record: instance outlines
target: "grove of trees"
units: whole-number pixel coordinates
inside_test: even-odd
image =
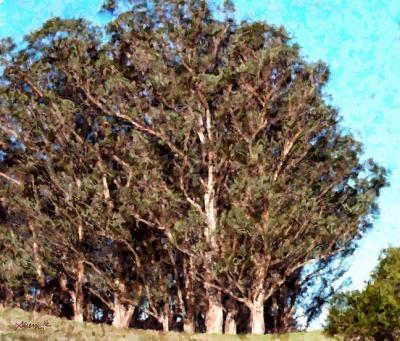
[[[249,332],[259,334],[292,330],[298,327],[295,316],[296,307],[301,306],[311,321],[331,294],[330,285],[341,272],[332,270],[332,264],[352,252],[356,242],[370,226],[377,211],[376,199],[386,183],[386,171],[371,160],[361,160],[362,145],[341,128],[338,111],[326,102],[322,92],[329,75],[326,64],[306,62],[285,31],[262,22],[235,22],[232,4],[226,1],[217,20],[205,0],[130,0],[121,11],[118,2],[109,1],[103,6],[114,18],[103,31],[82,19],[51,19],[40,29],[28,35],[22,48],[17,48],[11,39],[2,40],[0,49],[3,72],[0,88],[0,297],[3,304],[44,311],[74,319],[108,323],[118,326],[217,333]]]

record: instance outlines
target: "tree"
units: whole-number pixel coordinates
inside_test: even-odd
[[[359,339],[360,337],[364,339],[383,340],[398,340],[400,333],[400,248],[388,248],[382,254],[380,258],[379,264],[372,274],[371,279],[366,288],[360,291],[354,291],[346,293],[339,293],[335,295],[329,312],[327,324],[325,330],[329,335],[340,334],[350,339]]]
[[[206,1],[155,1],[130,1],[131,9],[119,14],[115,0],[103,7],[118,15],[108,26],[108,40],[102,43],[100,30],[81,20],[50,19],[42,28],[26,37],[27,47],[19,52],[10,52],[5,60],[2,115],[22,126],[18,138],[26,149],[21,158],[6,174],[19,173],[18,184],[8,180],[9,187],[23,187],[7,198],[8,204],[24,212],[30,220],[33,240],[42,240],[41,246],[50,245],[51,250],[39,250],[38,264],[42,266],[60,252],[69,259],[64,270],[72,278],[75,293],[82,292],[82,277],[89,278],[89,288],[106,302],[112,299],[125,307],[140,306],[137,301],[141,296],[152,308],[150,312],[168,327],[167,309],[176,308],[183,317],[186,330],[193,330],[195,317],[201,307],[205,308],[205,325],[208,333],[222,333],[226,315],[230,331],[234,332],[238,305],[243,304],[250,312],[251,333],[265,333],[264,305],[307,264],[327,260],[349,248],[371,224],[371,214],[376,212],[375,200],[385,183],[385,171],[372,161],[360,162],[361,145],[340,129],[338,112],[323,101],[322,89],[328,78],[328,68],[322,63],[312,64],[305,62],[285,31],[262,22],[236,24],[233,20],[231,4],[227,2],[224,19],[215,20]],[[82,276],[88,265],[101,280]],[[128,297],[126,287],[135,284],[138,297]],[[120,255],[133,257],[124,270]],[[148,273],[140,266],[144,261],[154,265]],[[140,240],[132,226],[136,226],[148,240]],[[45,234],[48,227],[57,233]],[[7,133],[3,132],[2,140],[7,141]]]
[[[207,261],[198,265],[198,272],[207,290],[208,301],[207,328],[212,332],[221,332],[223,314],[220,294],[224,292],[247,305],[252,311],[253,332],[263,333],[263,304],[291,274],[308,262],[326,258],[344,249],[369,226],[368,216],[374,209],[375,197],[384,183],[384,172],[372,162],[363,165],[358,159],[361,149],[351,136],[342,134],[338,127],[337,112],[322,101],[321,88],[329,76],[324,64],[308,65],[300,59],[297,46],[289,45],[286,32],[261,23],[236,25],[231,22],[219,22],[212,20],[204,2],[194,2],[188,6],[179,6],[179,2],[164,7],[161,1],[158,6],[141,7],[143,15],[137,20],[132,13],[121,15],[111,29],[115,43],[127,52],[120,54],[123,63],[130,63],[145,71],[151,86],[144,86],[147,97],[137,104],[134,121],[120,112],[134,126],[139,121],[151,121],[151,134],[165,146],[164,155],[168,155],[169,177],[159,185],[179,192],[189,207],[188,213],[171,228],[161,227],[179,234],[170,239],[188,251],[187,256],[198,260],[200,256]],[[137,37],[139,27],[158,28],[159,35]],[[142,65],[147,44],[156,47],[148,65]],[[165,23],[166,18],[176,20],[173,27]],[[364,171],[370,174],[362,177]]]
[[[41,42],[53,39],[56,51],[60,52],[60,42],[67,52],[68,43],[75,43],[79,50],[79,39],[84,40],[96,34],[95,30],[86,29],[86,24],[79,20],[63,21],[56,19],[31,36],[29,48],[18,55],[23,65],[9,66],[5,73],[18,72],[14,77],[23,77],[25,84],[14,78],[14,85],[21,91],[19,96],[10,95],[10,86],[3,87],[3,108],[4,120],[9,117],[8,112],[13,112],[15,121],[19,127],[19,134],[11,136],[23,150],[8,169],[8,173],[17,172],[25,181],[19,181],[4,173],[7,206],[24,218],[24,225],[29,232],[19,246],[13,249],[34,253],[33,259],[41,289],[45,287],[46,278],[58,278],[60,291],[68,293],[74,320],[83,321],[84,282],[90,282],[85,288],[114,312],[113,324],[120,326],[128,326],[135,306],[139,304],[143,294],[143,283],[152,279],[154,267],[146,266],[146,274],[140,263],[146,263],[134,249],[138,247],[153,258],[154,244],[147,248],[146,239],[158,240],[159,244],[161,239],[144,232],[139,247],[132,238],[132,234],[140,232],[138,221],[132,221],[133,216],[122,217],[130,198],[134,198],[135,194],[130,187],[132,175],[125,174],[126,165],[105,142],[112,143],[112,148],[117,148],[127,141],[120,129],[124,129],[123,124],[115,123],[112,127],[102,117],[84,116],[69,98],[69,89],[63,89],[64,80],[57,78],[45,60],[39,60],[33,65],[25,65],[25,61],[35,59],[38,46],[44,51],[47,47]],[[61,96],[46,95],[28,78],[34,75],[46,79],[49,88],[56,88]],[[14,130],[2,128],[4,144],[10,145],[10,133]],[[68,32],[72,34],[67,41],[58,40],[56,32]],[[8,226],[4,236],[13,235],[12,227]],[[152,286],[153,291],[160,293],[160,286]],[[110,140],[104,141],[103,133],[109,134]],[[32,242],[32,248],[27,248],[27,242]],[[30,114],[22,113],[26,108]],[[23,237],[20,231],[17,237]],[[113,134],[112,129],[119,133]]]

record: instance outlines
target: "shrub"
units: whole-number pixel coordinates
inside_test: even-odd
[[[350,340],[354,339],[363,340],[400,340],[400,248],[389,248],[383,252],[378,266],[372,274],[371,280],[363,291],[354,291],[347,293],[339,293],[333,297],[332,304],[328,317],[328,321],[325,331],[330,335],[341,334]]]

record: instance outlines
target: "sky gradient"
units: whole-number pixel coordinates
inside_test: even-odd
[[[377,260],[380,251],[389,245],[400,246],[400,225],[397,221],[400,210],[400,88],[396,85],[400,77],[400,68],[397,61],[400,54],[400,2],[395,0],[386,1],[378,0],[353,1],[335,0],[329,1],[315,0],[236,0],[237,19],[261,19],[276,25],[283,25],[292,36],[294,41],[301,45],[303,56],[310,61],[322,60],[327,63],[331,71],[331,78],[325,91],[332,96],[331,103],[338,108],[343,118],[342,125],[348,128],[365,145],[365,156],[373,158],[391,171],[390,180],[391,186],[383,191],[379,201],[381,209],[380,217],[376,220],[374,229],[363,239],[358,250],[352,258],[348,275],[353,283],[350,288],[362,288]],[[40,27],[43,22],[54,16],[69,17],[82,17],[97,22],[104,21],[97,14],[103,0],[0,0],[0,39],[10,35],[17,41],[32,30]]]

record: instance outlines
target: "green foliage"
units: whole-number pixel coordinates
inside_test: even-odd
[[[1,190],[9,211],[20,217],[20,248],[27,253],[37,244],[31,267],[44,275],[64,273],[72,284],[78,280],[77,265],[83,263],[87,287],[112,310],[113,300],[119,294],[126,304],[136,304],[144,296],[150,300],[152,314],[157,317],[170,297],[177,311],[183,315],[186,308],[201,309],[189,299],[193,293],[205,307],[204,283],[206,279],[219,290],[250,306],[256,297],[270,298],[286,280],[310,262],[321,262],[348,251],[371,224],[380,190],[386,185],[386,171],[371,161],[361,162],[361,146],[354,138],[340,129],[338,111],[325,103],[322,92],[329,74],[324,63],[311,64],[302,59],[297,45],[291,43],[285,30],[259,22],[237,24],[229,18],[233,9],[229,0],[225,4],[226,19],[214,19],[206,1],[147,1],[131,0],[131,9],[118,13],[118,1],[107,1],[103,9],[116,14],[103,37],[102,30],[81,19],[65,20],[54,18],[26,37],[27,47],[15,52],[9,40],[1,44],[4,73],[0,87],[0,145],[7,153]],[[13,232],[9,218],[4,224],[6,246]],[[176,287],[173,291],[165,285],[167,276],[174,276]],[[182,298],[176,293],[180,290],[187,295]]]
[[[397,340],[400,336],[400,248],[388,248],[382,255],[379,264],[372,274],[372,278],[364,290],[337,294],[333,299],[332,306],[329,312],[328,321],[326,328],[326,332],[331,335],[340,334],[345,336],[350,339],[360,337],[365,339],[384,340]]]

